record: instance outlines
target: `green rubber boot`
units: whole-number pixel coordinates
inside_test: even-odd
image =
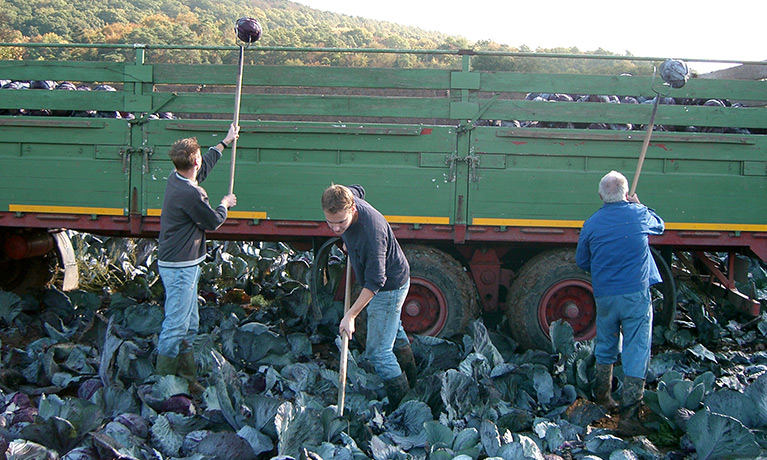
[[[402,399],[408,392],[410,388],[406,374],[403,372],[397,377],[383,381],[384,389],[388,399],[388,405],[385,410],[390,413],[397,409]]]
[[[414,386],[416,382],[418,369],[417,368],[412,350],[409,344],[407,344],[401,347],[397,347],[393,350],[401,369],[406,375],[410,387]]]
[[[616,412],[619,407],[618,403],[612,398],[612,388],[613,368],[613,364],[596,364],[596,373],[594,393],[595,402],[610,412]]]
[[[643,398],[645,380],[640,378],[625,376],[623,386],[623,398],[620,410],[620,420],[616,431],[621,436],[626,437],[630,437],[642,435],[650,435],[652,431],[644,426],[639,419],[639,412]]]
[[[179,354],[178,359],[178,364],[177,375],[185,379],[189,382],[189,389],[191,394],[195,396],[202,394],[206,389],[197,381],[197,369],[193,351],[189,349]]]
[[[164,355],[158,354],[157,357],[155,369],[155,373],[159,375],[176,375],[178,363],[178,357],[172,357]]]

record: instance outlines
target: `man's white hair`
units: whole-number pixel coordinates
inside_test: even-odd
[[[625,201],[628,191],[628,183],[626,177],[622,174],[613,170],[606,174],[601,180],[599,184],[599,193],[604,203],[613,203],[623,201]]]

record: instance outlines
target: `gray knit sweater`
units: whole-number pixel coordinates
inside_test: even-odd
[[[181,176],[175,170],[168,176],[161,217],[161,228],[159,238],[158,265],[162,267],[179,268],[193,266],[203,261],[206,255],[205,231],[220,228],[227,216],[227,207],[220,205],[214,209],[210,206],[206,191],[197,184],[202,182],[223,154],[211,146],[206,154],[202,156],[202,165],[195,182]]]

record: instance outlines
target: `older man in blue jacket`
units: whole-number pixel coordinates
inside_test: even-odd
[[[623,397],[620,411],[621,417],[617,432],[626,435],[642,434],[644,429],[637,416],[643,396],[645,375],[649,365],[652,336],[653,307],[649,287],[662,281],[649,246],[648,236],[660,234],[664,231],[664,221],[652,210],[641,204],[636,195],[629,196],[627,179],[620,173],[612,170],[602,178],[599,185],[599,193],[604,205],[585,222],[580,236],[576,253],[576,262],[579,267],[591,273],[593,290],[597,308],[597,333],[595,350],[597,373],[594,393],[598,403],[612,410],[618,407],[611,395],[612,369],[618,357],[621,331],[623,335],[622,365],[624,374]]]

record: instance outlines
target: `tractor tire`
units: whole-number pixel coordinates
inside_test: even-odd
[[[512,284],[508,297],[507,319],[512,336],[523,348],[550,350],[549,324],[559,319],[563,319],[572,324],[575,340],[589,340],[596,336],[596,304],[593,297],[590,275],[581,270],[575,263],[575,249],[556,249],[541,253],[526,262],[519,274]],[[651,288],[652,299],[654,310],[654,325],[662,325],[667,327],[673,322],[676,311],[676,287],[670,267],[657,251],[653,249],[653,255],[662,277],[663,282]]]
[[[479,311],[476,289],[469,275],[458,261],[443,251],[431,247],[419,245],[411,245],[402,247],[410,265],[411,275],[410,290],[403,306],[401,317],[406,332],[410,335],[426,335],[446,338],[463,332],[470,321],[478,317]]]
[[[589,275],[578,267],[575,262],[575,250],[566,248],[546,251],[535,256],[526,263],[513,283],[508,294],[507,319],[512,338],[524,348],[533,349],[552,350],[549,334],[549,324],[561,318],[572,324],[575,340],[592,339],[596,334],[596,307]]]
[[[479,316],[479,305],[477,301],[476,289],[468,274],[457,260],[440,250],[423,245],[410,245],[402,247],[410,266],[410,288],[402,308],[401,321],[408,336],[423,335],[447,338],[463,332],[470,321]],[[367,329],[366,309],[355,320],[355,332],[353,337],[359,345],[364,347]],[[355,283],[352,289],[351,302],[355,301],[361,291],[359,284]]]
[[[55,251],[52,251],[45,255],[26,259],[14,260],[7,260],[0,262],[0,289],[7,291],[12,291],[20,294],[25,294],[30,290],[38,290],[43,289],[53,282],[58,264],[58,262]]]
[[[663,282],[651,287],[651,296],[654,309],[653,322],[654,326],[670,327],[674,320],[676,315],[677,298],[676,295],[676,285],[671,268],[658,250],[651,248],[653,256],[662,278]]]

